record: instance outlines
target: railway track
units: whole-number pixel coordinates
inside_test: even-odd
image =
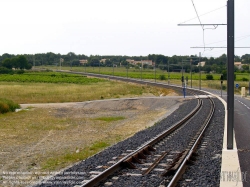
[[[94,162],[102,157],[102,154],[95,156],[87,163],[82,164],[86,166],[81,167],[77,166],[68,171],[76,171],[84,172],[84,176],[79,179],[72,185],[60,185],[63,186],[88,187],[89,186],[160,186],[175,186],[181,178],[187,167],[192,162],[196,155],[195,154],[196,149],[214,113],[215,108],[214,99],[206,95],[200,96],[196,94],[205,94],[200,91],[187,90],[188,95],[196,95],[197,100],[195,106],[192,108],[187,108],[190,110],[184,116],[176,122],[166,126],[164,129],[157,133],[153,132],[149,133],[153,136],[144,137],[141,133],[140,137],[145,142],[140,144],[136,148],[137,142],[131,142],[127,143],[124,149],[118,153],[113,154],[113,150],[107,150],[103,156],[106,157],[110,154],[109,158],[97,164]],[[171,87],[171,85],[166,85],[157,83],[140,81],[141,80],[132,79],[128,80],[124,78],[102,75],[95,75],[98,77],[122,80],[144,84],[149,84],[164,87]],[[182,91],[182,87],[174,87],[178,91]],[[195,102],[193,99],[193,106]],[[95,76],[93,73],[91,76]]]
[[[187,126],[192,120],[199,112],[204,112],[201,107],[208,107],[203,105],[204,99],[198,98],[198,103],[195,109],[188,114],[185,118],[179,121],[173,125],[165,131],[153,138],[137,149],[132,151],[132,149],[130,153],[124,153],[118,156],[119,160],[117,161],[113,160],[114,164],[103,171],[92,171],[92,174],[98,174],[96,175],[91,175],[89,180],[85,180],[81,186],[82,187],[90,187],[98,185],[101,183],[105,186],[117,186],[113,182],[101,182],[106,179],[111,175],[113,178],[122,176],[118,175],[113,174],[118,171],[124,174],[122,170],[124,169],[133,169],[137,172],[131,171],[125,171],[126,175],[137,176],[150,175],[151,171],[155,175],[159,176],[159,180],[169,182],[168,186],[174,186],[183,173],[187,163],[190,159],[195,151],[208,124],[213,115],[214,109],[214,104],[212,99],[208,97],[206,100],[209,100],[210,104],[210,110],[204,122],[200,127],[196,127],[197,131],[191,140],[186,148],[182,148],[182,151],[178,149],[172,148],[168,149],[164,148],[168,144],[168,140],[171,138],[170,134],[177,133],[183,129],[183,126]],[[189,141],[184,139],[183,139],[183,141]],[[174,174],[172,178],[170,177]]]

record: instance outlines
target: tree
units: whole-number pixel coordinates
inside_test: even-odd
[[[210,73],[211,69],[211,66],[209,65],[204,65],[206,66],[202,67],[202,70],[206,72],[206,73]]]
[[[226,80],[227,80],[227,71],[225,70],[222,71],[223,79]],[[236,74],[234,74],[234,80],[236,80]]]
[[[80,65],[80,61],[76,59],[72,61],[72,66],[79,66]]]
[[[227,62],[227,56],[228,55],[224,54],[222,55],[216,59],[216,63],[219,65],[225,65]]]
[[[12,58],[11,59],[11,63],[14,68],[17,69],[19,68],[18,62],[18,58],[16,57]]]
[[[243,65],[242,68],[244,71],[248,71],[249,69],[249,65]]]
[[[4,67],[8,69],[12,69],[13,65],[12,66],[11,59],[9,58],[7,58],[3,60],[2,65]]]
[[[108,59],[106,59],[105,62],[105,64],[107,67],[111,67],[112,66],[112,62]]]
[[[28,64],[28,62],[25,56],[23,55],[19,56],[17,59],[17,63],[20,69],[31,69],[32,66]]]
[[[96,58],[92,58],[91,60],[90,58],[88,62],[90,66],[99,66],[100,61]]]

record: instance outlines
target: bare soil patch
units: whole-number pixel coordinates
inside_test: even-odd
[[[100,151],[100,149],[90,149],[91,145],[101,142],[107,145],[111,145],[131,136],[141,130],[154,125],[156,121],[170,113],[185,101],[181,98],[154,97],[150,98],[143,98],[106,100],[72,103],[61,103],[22,105],[23,108],[28,108],[30,109],[12,114],[7,114],[0,117],[1,127],[2,131],[0,135],[0,173],[13,171],[28,172],[57,171],[63,168]],[[118,120],[109,121],[97,120],[101,117],[123,117]],[[0,184],[7,181],[2,178]],[[12,186],[8,184],[2,184],[2,186]],[[35,180],[33,177],[25,180]],[[18,186],[27,186],[19,184]]]

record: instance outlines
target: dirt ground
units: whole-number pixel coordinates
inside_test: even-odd
[[[15,184],[5,183],[15,180],[10,177],[14,175],[9,172],[24,172],[31,173],[45,171],[57,171],[80,160],[81,157],[77,157],[77,159],[69,160],[62,159],[61,155],[69,154],[83,154],[86,147],[97,142],[106,142],[111,145],[126,138],[131,136],[135,133],[151,126],[161,119],[165,117],[178,108],[178,106],[185,101],[180,97],[175,96],[171,97],[152,97],[144,98],[122,99],[92,101],[77,103],[34,104],[23,104],[22,109],[29,108],[24,112],[17,112],[13,118],[22,119],[25,115],[29,115],[29,121],[25,121],[24,124],[20,124],[20,129],[16,129],[15,133],[8,133],[9,128],[1,134],[0,141],[0,174],[5,172],[0,179],[0,187],[2,180],[3,186],[27,186],[24,184]],[[120,120],[108,121],[99,120],[100,117],[122,117]],[[25,176],[29,179],[21,179],[27,181],[36,180]],[[57,161],[56,165],[53,163],[48,162],[48,160]],[[12,120],[7,118],[2,120]]]

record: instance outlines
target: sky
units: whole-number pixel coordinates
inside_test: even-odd
[[[203,31],[202,26],[177,26],[181,23],[189,24],[194,23],[199,24],[196,12],[200,15],[200,22],[206,24],[227,24],[227,10],[226,8],[227,0],[114,0],[9,0],[0,0],[1,11],[0,12],[0,55],[5,53],[14,54],[26,54],[45,53],[50,52],[64,54],[71,52],[78,54],[93,55],[113,55],[146,56],[149,54],[162,54],[167,56],[180,55],[200,55],[210,57],[217,57],[225,53],[226,55],[226,49],[195,49],[190,47],[203,46],[209,47],[211,46],[216,47],[226,46],[227,32],[226,26],[211,27],[205,27]],[[242,47],[250,47],[250,0],[235,0],[235,46]],[[250,49],[239,49],[235,48],[235,54],[240,56],[246,54],[250,54]]]

